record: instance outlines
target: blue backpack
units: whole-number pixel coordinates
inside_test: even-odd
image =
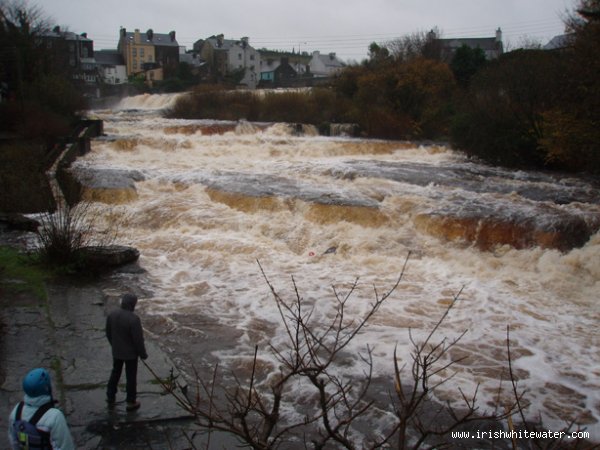
[[[28,450],[32,449],[51,450],[52,448],[50,441],[50,433],[38,429],[36,425],[41,418],[47,411],[53,407],[54,403],[51,401],[41,406],[28,421],[21,418],[24,402],[20,402],[17,408],[15,416],[15,420],[13,424],[12,431],[18,449]]]

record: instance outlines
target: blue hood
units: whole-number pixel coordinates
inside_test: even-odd
[[[34,397],[29,396],[25,394],[23,399],[26,405],[32,406],[37,408],[51,401],[52,397],[49,395],[42,395]]]

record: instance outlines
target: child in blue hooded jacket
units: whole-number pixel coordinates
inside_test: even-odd
[[[37,368],[30,371],[23,380],[24,399],[12,411],[9,417],[9,439],[12,449],[16,450],[24,448],[24,441],[33,440],[40,438],[42,442],[40,449],[45,450],[74,450],[75,448],[71,434],[64,415],[58,408],[54,407],[54,401],[52,395],[51,379],[48,370],[41,368]],[[42,413],[34,427],[18,426],[24,421],[31,421],[38,411]],[[31,437],[24,430],[33,430]]]

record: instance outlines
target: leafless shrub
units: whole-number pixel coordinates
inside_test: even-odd
[[[106,211],[101,211],[95,208],[92,202],[82,201],[70,206],[62,197],[58,197],[56,211],[43,213],[39,216],[40,226],[37,231],[39,254],[44,261],[60,265],[77,264],[78,253],[83,247],[92,246],[107,246],[113,244],[117,239],[122,221],[114,215],[108,214],[109,220],[105,226],[101,226],[101,217],[107,216]]]

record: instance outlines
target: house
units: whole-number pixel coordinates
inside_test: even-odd
[[[543,48],[543,50],[562,50],[568,48],[572,46],[573,42],[574,34],[563,34],[559,35],[553,37]]]
[[[329,77],[334,75],[343,69],[344,65],[337,57],[335,53],[330,53],[327,55],[321,55],[319,51],[314,51],[308,65],[311,74],[315,77]]]
[[[181,53],[179,59],[180,59],[180,63],[184,63],[188,64],[193,74],[198,74],[206,63],[204,60],[202,60],[198,54],[192,51],[190,52]]]
[[[229,77],[239,77],[239,85],[254,89],[260,80],[260,53],[250,45],[248,37],[244,37],[239,40],[233,40],[225,39],[223,34],[215,36],[212,36],[204,40],[197,41],[194,45],[194,50],[198,52],[200,58],[206,62],[208,69],[210,75],[214,81],[221,81]]]
[[[263,61],[261,58],[261,64],[263,67],[260,74],[260,85],[266,87],[278,87],[289,86],[299,75],[297,71],[290,65],[288,57],[282,57],[277,61],[270,59]]]
[[[127,71],[127,76],[144,73],[148,80],[161,80],[175,75],[179,61],[179,45],[176,39],[176,34],[174,30],[167,34],[155,33],[152,29],[148,29],[144,34],[138,28],[131,32],[127,32],[126,28],[121,28],[118,49],[124,59]]]
[[[274,87],[294,85],[301,85],[308,78],[312,77],[308,65],[311,58],[307,52],[300,53],[274,50],[260,49],[260,75],[261,85],[267,87]]]
[[[100,50],[95,52],[96,65],[101,81],[106,84],[113,85],[117,85],[125,83],[128,81],[126,66],[122,54],[117,50]]]
[[[457,49],[466,46],[472,49],[480,49],[484,52],[486,59],[490,60],[498,58],[503,53],[502,32],[500,28],[498,28],[494,37],[478,38],[461,38],[437,39],[433,30],[430,33],[430,37],[434,38],[435,42],[439,44],[440,60],[448,63],[451,62]]]
[[[74,80],[81,85],[95,85],[98,81],[97,73],[95,64],[93,40],[88,38],[87,33],[77,34],[73,32],[61,30],[58,25],[50,31],[43,33],[40,38],[45,48],[48,63],[55,67],[70,72]]]

